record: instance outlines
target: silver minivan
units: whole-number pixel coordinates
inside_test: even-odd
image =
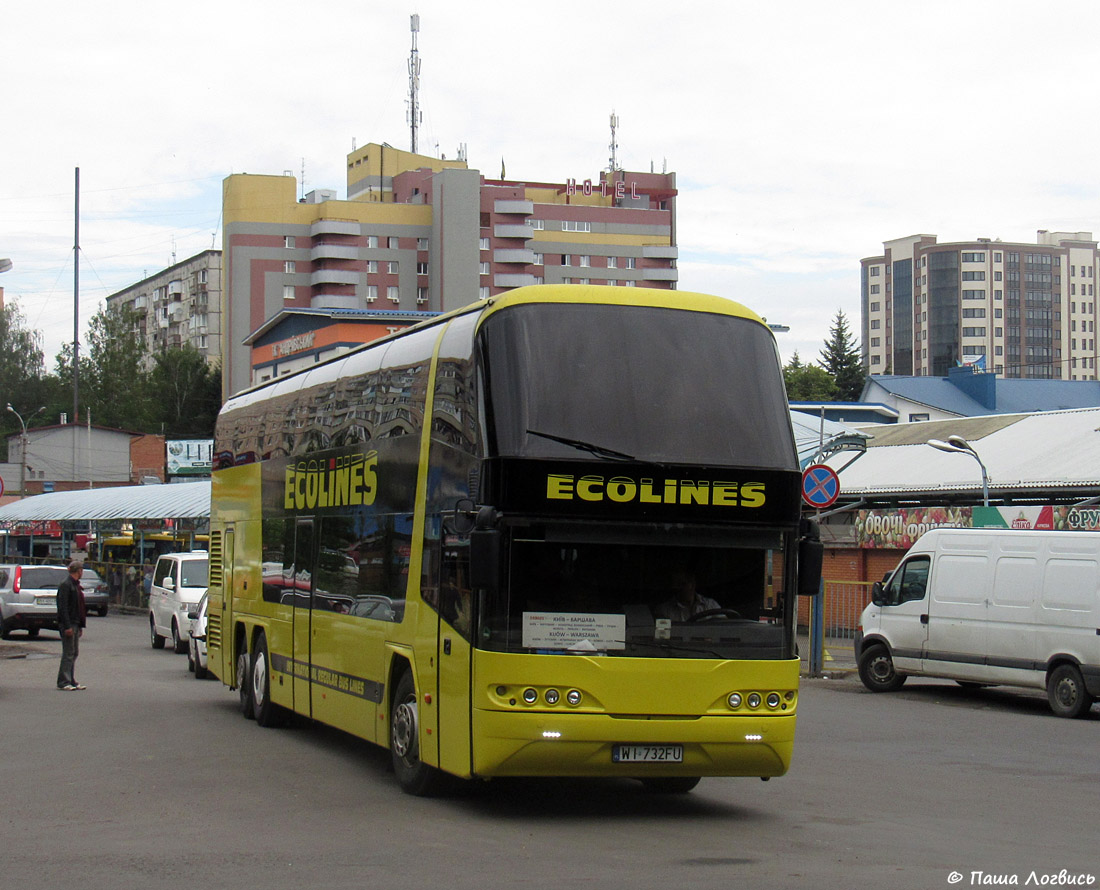
[[[208,585],[208,555],[206,551],[190,551],[192,552],[163,554],[159,557],[154,571],[149,597],[149,615],[151,646],[156,649],[163,648],[167,638],[171,638],[174,652],[182,654],[188,651],[190,620],[188,616],[197,606]]]

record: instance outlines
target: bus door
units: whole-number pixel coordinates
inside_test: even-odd
[[[470,695],[473,629],[475,625],[475,611],[469,579],[469,540],[448,540],[446,535],[441,545],[440,602],[437,645],[438,657],[438,723],[439,767],[459,775],[469,775],[471,764],[471,699]]]
[[[293,549],[284,556],[283,577],[283,600],[292,603],[293,673],[293,700],[295,712],[312,717],[312,704],[310,674],[312,657],[312,600],[314,553],[314,521],[310,519],[296,520]]]

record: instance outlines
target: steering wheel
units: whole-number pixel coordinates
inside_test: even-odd
[[[737,611],[727,608],[708,609],[707,610],[694,614],[687,619],[688,623],[694,623],[720,617],[741,618],[741,616]]]

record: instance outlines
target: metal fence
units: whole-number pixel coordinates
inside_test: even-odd
[[[861,614],[866,605],[870,603],[872,582],[829,581],[825,579],[823,599],[824,633],[827,638],[852,639],[857,631]],[[804,630],[810,625],[810,600],[801,596],[799,604],[798,625]]]

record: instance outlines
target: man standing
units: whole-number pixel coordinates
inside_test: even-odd
[[[80,584],[83,568],[82,562],[72,561],[68,567],[69,576],[58,587],[57,598],[58,626],[62,642],[62,655],[57,682],[58,688],[64,691],[85,690],[85,686],[77,683],[74,676],[74,669],[79,650],[79,641],[86,623],[86,611],[84,594]]]

